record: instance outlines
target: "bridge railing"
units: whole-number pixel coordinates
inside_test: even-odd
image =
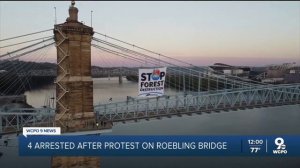
[[[3,132],[18,132],[22,130],[22,127],[27,126],[52,126],[53,120],[53,118],[55,114],[55,109],[49,108],[16,108],[10,109],[0,108],[0,133]]]
[[[267,85],[259,85],[248,88],[247,89],[243,88],[232,88],[226,89],[214,90],[198,92],[197,91],[193,92],[194,91],[188,91],[186,92],[187,94],[196,95],[212,94],[217,93],[229,92],[240,91],[246,90],[259,89],[265,89],[263,88],[272,89],[285,89],[287,91],[291,89],[299,93],[300,91],[300,83],[295,83],[293,84],[288,84],[272,85],[273,84]],[[184,94],[183,92],[182,94]]]
[[[259,88],[248,90],[238,90],[227,92],[220,92],[195,95],[188,95],[190,94],[171,96],[167,96],[129,101],[107,104],[95,106],[95,111],[99,120],[120,121],[141,119],[142,118],[150,118],[163,116],[178,115],[184,113],[207,111],[231,110],[235,110],[239,108],[250,108],[264,106],[274,106],[279,105],[300,103],[299,100],[300,90],[298,85],[294,86],[286,86],[285,87],[263,88]]]
[[[188,93],[184,93],[176,95],[165,96],[149,98],[129,99],[127,101],[98,105],[94,106],[94,110],[98,121],[107,121],[111,122],[133,120],[141,119],[158,118],[165,116],[169,117],[173,115],[196,113],[225,110],[233,110],[265,106],[272,106],[290,104],[300,104],[300,85],[288,85],[275,85],[271,87],[264,87],[249,89],[247,90],[243,89],[203,92],[194,94]],[[20,108],[10,109],[0,108],[0,132],[14,132],[21,131],[23,126],[52,126],[54,122],[55,110],[56,109],[48,108]]]

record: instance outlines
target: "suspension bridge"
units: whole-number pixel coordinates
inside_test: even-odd
[[[112,123],[154,119],[159,119],[167,117],[225,111],[232,111],[273,106],[281,106],[293,104],[300,104],[300,84],[283,84],[277,85],[267,84],[217,72],[207,67],[200,67],[189,63],[142,47],[96,31],[89,27],[77,21],[78,10],[73,3],[69,10],[70,17],[62,24],[57,24],[52,28],[0,40],[1,44],[0,67],[2,79],[0,83],[1,96],[13,96],[7,94],[12,93],[19,95],[22,91],[21,87],[25,88],[24,83],[30,84],[31,79],[34,75],[39,74],[56,76],[56,96],[54,100],[57,104],[53,106],[47,105],[40,108],[26,108],[22,107],[6,108],[0,107],[0,135],[8,133],[21,132],[24,126],[60,126],[64,132],[84,132],[95,130],[111,129]],[[130,75],[137,76],[137,68],[144,68],[167,67],[165,86],[176,90],[176,94],[149,98],[128,97],[122,101],[103,104],[93,105],[93,92],[91,76],[91,66],[100,63],[109,67],[118,64],[120,68],[110,71],[118,76]],[[23,64],[19,67],[15,60],[21,60],[27,62],[46,62],[53,59],[57,64],[57,72],[48,73],[37,64]],[[57,54],[48,54],[56,47]],[[110,74],[101,70],[96,72]],[[50,57],[54,55],[58,57]]]
[[[111,74],[117,76],[137,75],[139,67],[167,67],[166,87],[175,88],[177,95],[166,95],[161,97],[149,98],[128,97],[123,101],[106,104],[94,105],[93,107],[97,122],[104,121],[109,123],[114,122],[125,122],[131,120],[136,121],[142,119],[169,117],[176,115],[209,112],[215,112],[251,108],[257,108],[269,106],[275,106],[299,103],[300,88],[300,84],[290,84],[272,85],[220,73],[213,70],[208,67],[201,67],[179,60],[119,39],[93,30],[94,37],[91,37],[92,59],[96,64],[100,62],[113,67],[116,59],[123,67],[107,70],[94,70],[94,73],[98,75],[103,74],[108,76]],[[1,95],[6,97],[10,90],[15,89],[14,85],[22,78],[22,83],[28,82],[32,76],[57,76],[56,72],[52,70],[39,69],[38,65],[32,64],[25,64],[21,66],[16,65],[15,60],[28,60],[32,62],[46,62],[49,57],[47,54],[55,46],[59,52],[62,41],[58,41],[51,33],[57,31],[64,40],[68,39],[67,35],[61,31],[60,25],[55,25],[55,29],[49,29],[9,38],[1,39],[0,42],[6,44],[0,46],[1,51],[0,60],[0,67],[2,71],[6,71],[2,77],[6,77],[6,81],[0,80],[0,86],[2,90]],[[0,107],[0,133],[21,131],[23,126],[31,126],[35,125],[48,126],[54,125],[55,113],[57,105],[52,107],[48,105],[41,108],[17,108],[5,109]],[[57,70],[59,74],[62,60],[57,60]],[[20,86],[14,93],[19,95],[21,90]],[[9,86],[5,85],[5,82],[11,82]],[[54,100],[59,103],[58,97]],[[11,75],[17,73],[17,77]],[[60,86],[59,82],[56,82],[58,87]],[[68,68],[63,70],[67,72]]]

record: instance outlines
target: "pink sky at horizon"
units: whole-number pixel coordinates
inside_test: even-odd
[[[90,14],[90,10],[94,11],[93,15],[94,19],[93,24],[94,30],[117,38],[171,57],[200,66],[211,65],[218,62],[233,65],[260,66],[295,62],[300,65],[300,2],[104,2],[80,1],[75,3],[79,10],[79,19],[85,21],[89,26]],[[0,39],[28,33],[53,27],[53,5],[57,8],[58,23],[64,22],[67,16],[67,10],[70,3],[66,1],[58,2],[7,2],[0,2]],[[118,60],[116,56],[110,57],[101,52],[102,58],[95,62],[110,64],[116,63],[122,65],[122,60]],[[45,57],[45,61],[55,62],[55,50],[51,49]],[[34,24],[29,24],[25,18],[30,18]],[[8,51],[4,49],[0,49],[0,55]],[[91,57],[95,57],[100,53],[94,52]],[[116,9],[114,13],[108,9]],[[0,43],[2,47],[5,43]]]

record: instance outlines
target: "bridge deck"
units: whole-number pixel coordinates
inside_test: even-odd
[[[225,111],[234,110],[232,111],[264,107],[279,106],[293,104],[300,104],[300,85],[282,85],[271,87],[259,87],[247,90],[226,90],[214,92],[209,92],[194,94],[186,94],[171,96],[166,96],[151,98],[127,100],[128,101],[93,106],[98,122],[105,123],[108,127],[113,122],[117,122],[136,121],[142,119],[148,119],[153,118],[170,117],[175,115],[180,116],[184,114],[191,115],[192,113],[215,112]],[[6,132],[16,132],[21,130],[25,126],[52,126],[54,121],[55,109],[47,108],[21,108],[19,109],[12,109],[8,110],[0,109],[0,134]],[[87,130],[79,130],[82,131],[95,130],[95,125],[91,126],[87,126]],[[101,130],[104,127],[101,123]],[[69,130],[73,132],[77,130]]]
[[[144,99],[100,105],[95,106],[95,109],[98,119],[104,121],[119,121],[134,120],[146,118],[158,118],[162,116],[169,116],[173,115],[194,113],[225,110],[233,110],[266,106],[274,106],[292,104],[299,104],[300,90],[298,85],[296,86],[290,86],[270,88],[260,88],[249,90],[239,90],[223,92],[209,93],[194,95],[184,95],[168,96]]]

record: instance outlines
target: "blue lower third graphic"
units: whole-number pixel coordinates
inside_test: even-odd
[[[300,136],[117,136],[109,135],[102,136],[87,135],[83,136],[30,136],[26,137],[22,136],[19,137],[19,152],[20,156],[300,156]]]

